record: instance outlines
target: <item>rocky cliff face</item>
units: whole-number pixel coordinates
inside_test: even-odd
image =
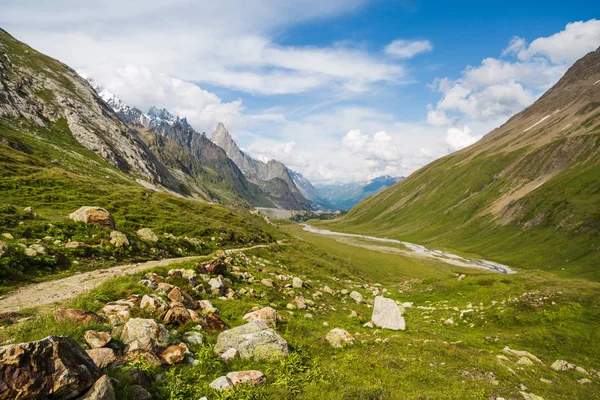
[[[73,136],[81,145],[97,154],[122,171],[129,174],[176,191],[180,190],[180,185],[176,178],[161,164],[134,131],[121,122],[113,110],[104,103],[89,84],[74,71],[67,66],[51,58],[37,52],[0,29],[0,117],[16,119],[23,118],[33,121],[41,127],[64,120]]]
[[[283,164],[275,160],[271,160],[266,163],[254,159],[240,150],[235,142],[223,124],[219,123],[214,133],[212,134],[211,141],[221,147],[240,169],[249,180],[257,184],[266,192],[269,197],[279,208],[293,210],[307,210],[311,209],[310,203],[302,194],[295,184],[287,167]]]

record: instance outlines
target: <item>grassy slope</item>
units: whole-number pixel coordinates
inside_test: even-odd
[[[196,366],[181,366],[151,373],[164,373],[163,382],[153,384],[153,393],[156,399],[196,399],[206,395],[210,398],[263,399],[456,399],[521,398],[518,386],[523,383],[530,391],[547,399],[596,399],[600,394],[598,377],[590,385],[576,382],[584,376],[575,372],[554,372],[548,366],[556,359],[564,359],[588,369],[600,369],[600,335],[596,328],[600,318],[600,284],[573,279],[566,288],[563,280],[545,272],[526,271],[509,276],[459,268],[435,262],[420,263],[413,258],[370,251],[304,232],[296,225],[287,225],[282,228],[295,236],[290,245],[253,251],[247,255],[260,257],[247,267],[259,280],[273,272],[288,273],[311,281],[314,289],[294,289],[307,298],[326,284],[335,289],[356,289],[369,299],[373,295],[357,285],[380,283],[391,292],[388,296],[400,301],[412,301],[416,305],[405,312],[408,328],[405,332],[379,331],[361,327],[373,311],[364,305],[356,305],[348,296],[324,294],[316,304],[325,308],[314,312],[314,319],[305,319],[303,310],[288,314],[284,307],[292,298],[260,284],[234,280],[234,289],[255,288],[259,297],[242,296],[233,301],[223,301],[205,294],[221,311],[221,317],[233,326],[242,324],[242,315],[254,306],[274,305],[286,319],[276,328],[292,346],[292,356],[282,363],[262,363],[239,360],[225,364],[212,356],[211,345],[216,341],[216,334],[207,334],[208,345],[192,349],[200,363]],[[83,331],[89,327],[58,323],[50,317],[41,318],[0,331],[0,342],[12,337],[16,341],[37,339],[49,334],[69,334],[82,343]],[[112,281],[73,302],[74,306],[96,311],[106,301],[122,298],[130,293],[144,293],[149,289],[137,284],[142,274]],[[208,389],[208,383],[229,370],[260,369],[268,375],[268,383],[260,389],[240,390],[220,397]],[[516,364],[517,358],[499,363],[496,357],[504,346],[529,351],[541,358],[545,365],[525,367]],[[334,350],[322,339],[332,327],[345,328],[356,337],[356,345]],[[461,319],[453,308],[464,309],[470,304],[483,307]],[[351,309],[363,315],[363,321],[348,318]],[[458,281],[452,272],[467,273],[466,279]],[[450,317],[454,318],[455,325],[446,325],[441,322]],[[543,306],[534,305],[543,297],[548,297]],[[389,339],[389,343],[375,343],[376,338]],[[540,382],[541,377],[552,380],[552,384]],[[436,310],[421,309],[417,306],[432,307]],[[109,373],[118,377],[120,373],[114,370]],[[108,326],[95,326],[108,331]],[[182,266],[192,268],[193,262]],[[534,291],[534,295],[521,296]]]
[[[502,223],[491,215],[488,209],[505,190],[515,176],[499,176],[500,172],[522,155],[522,150],[504,154],[482,154],[463,164],[464,152],[445,157],[421,169],[405,180],[358,205],[342,219],[318,223],[331,229],[357,233],[366,233],[376,236],[397,238],[437,248],[458,250],[522,268],[547,269],[563,274],[600,280],[600,272],[596,267],[600,259],[600,219],[600,153],[600,134],[594,133],[578,139],[586,149],[572,165],[518,201],[526,211],[511,223]],[[553,142],[519,160],[524,165],[540,159],[552,158],[560,143]],[[527,223],[535,220],[536,216],[542,220],[535,226],[527,228]],[[535,176],[536,172],[524,167],[521,174]]]
[[[11,204],[18,210],[31,205],[41,217],[33,220],[9,213],[0,220],[0,233],[10,232],[16,238],[12,241],[2,238],[15,248],[22,238],[28,245],[49,235],[65,241],[76,240],[99,246],[107,239],[110,231],[92,227],[64,225],[69,214],[83,205],[103,206],[113,214],[118,230],[125,232],[132,242],[132,249],[118,253],[114,248],[105,248],[109,253],[90,255],[82,259],[78,269],[85,269],[87,264],[100,266],[130,260],[139,260],[191,254],[207,254],[217,246],[234,247],[273,241],[278,233],[261,219],[242,209],[236,210],[146,189],[76,142],[65,123],[61,121],[47,128],[40,127],[26,120],[18,119],[2,119],[0,125],[0,204]],[[48,264],[42,261],[37,269],[33,265],[16,272],[4,256],[1,265],[0,282],[6,285],[48,274],[47,266],[73,270],[73,264],[68,260]],[[184,236],[200,239],[200,245],[190,247],[180,240],[162,247],[162,237],[158,253],[151,252],[151,248],[135,238],[135,231],[143,227],[152,228],[157,234],[167,233],[180,237]],[[64,253],[60,246],[45,245],[59,254]],[[20,220],[25,225],[17,225]]]

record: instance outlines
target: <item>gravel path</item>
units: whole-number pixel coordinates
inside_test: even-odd
[[[190,256],[150,261],[141,263],[123,265],[76,274],[68,277],[25,286],[0,297],[0,313],[11,311],[16,312],[27,308],[42,307],[68,300],[97,287],[109,279],[133,274],[155,268],[197,259],[203,256]],[[234,253],[259,248],[269,247],[276,244],[275,243],[228,250]]]

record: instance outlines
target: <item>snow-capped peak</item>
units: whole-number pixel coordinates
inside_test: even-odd
[[[98,94],[114,111],[119,112],[125,112],[130,110],[131,108],[114,94],[106,89],[102,89]]]

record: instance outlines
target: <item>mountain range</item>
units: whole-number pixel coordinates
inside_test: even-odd
[[[468,254],[475,254],[517,266],[566,271],[595,279],[599,279],[600,244],[600,48],[576,62],[557,83],[533,104],[469,147],[432,162],[393,186],[357,205],[343,218],[330,224],[332,228],[351,232],[398,238],[430,246],[458,249]]]

